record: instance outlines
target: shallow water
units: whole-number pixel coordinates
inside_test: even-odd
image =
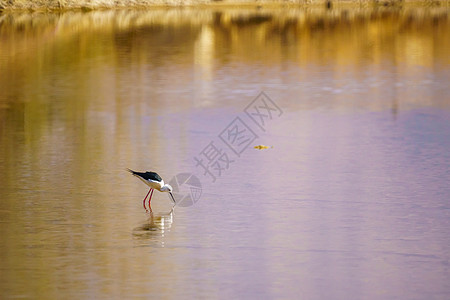
[[[114,11],[81,13],[0,15],[0,200],[0,298],[82,299],[166,298],[271,299],[448,299],[450,295],[449,273],[450,217],[450,88],[450,22],[447,8],[404,9],[391,10],[249,9]],[[194,204],[185,199],[191,185],[181,183],[176,195],[180,203],[172,212],[169,196],[155,191],[152,202],[153,215],[146,214],[141,202],[148,189],[124,169],[156,170],[167,182],[182,172],[195,176],[201,183],[201,197]],[[194,159],[206,164],[213,155],[215,159],[205,171]],[[256,103],[261,115],[253,115]],[[254,149],[258,145],[267,145],[269,149]]]

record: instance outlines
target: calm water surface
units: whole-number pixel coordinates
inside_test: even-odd
[[[0,14],[0,298],[81,299],[185,298],[195,299],[449,299],[450,231],[450,21],[448,8],[359,10],[281,9],[248,9],[117,11],[53,14]],[[203,187],[201,199],[192,206],[172,208],[167,194],[154,193],[152,217],[141,207],[147,188],[124,170],[128,167],[139,170],[156,170],[167,181],[183,171],[197,175]],[[219,136],[237,116],[258,136],[239,156],[233,153]],[[244,109],[262,90],[282,109],[260,129],[245,113]],[[193,160],[205,154],[208,145],[215,145],[229,160],[228,168],[218,173],[211,164],[210,170],[216,177],[216,181]],[[263,151],[252,148],[258,144],[271,146]]]

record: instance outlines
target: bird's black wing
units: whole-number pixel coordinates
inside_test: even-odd
[[[127,170],[133,174],[133,175],[137,175],[137,176],[141,177],[146,180],[161,181],[162,181],[162,179],[157,173],[153,172],[137,172],[129,169]]]
[[[162,179],[157,173],[153,172],[146,172],[144,173],[140,173],[143,175],[141,175],[144,179],[149,180],[158,181],[162,181]]]

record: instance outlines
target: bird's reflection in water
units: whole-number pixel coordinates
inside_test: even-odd
[[[158,246],[164,247],[164,240],[161,238],[164,238],[166,233],[170,232],[173,223],[174,217],[174,206],[170,211],[166,213],[155,213],[151,211],[148,214],[148,219],[141,225],[133,229],[133,234],[134,238],[141,241],[146,240],[159,241]]]

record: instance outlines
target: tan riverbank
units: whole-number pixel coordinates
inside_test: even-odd
[[[29,10],[33,11],[40,10],[66,10],[77,9],[86,10],[99,9],[122,8],[170,7],[191,6],[306,6],[325,5],[329,7],[336,5],[339,6],[392,6],[413,5],[428,6],[449,6],[450,0],[424,0],[420,1],[414,0],[339,0],[258,0],[166,0],[89,0],[37,0],[33,1],[27,0],[0,0],[0,10]]]

